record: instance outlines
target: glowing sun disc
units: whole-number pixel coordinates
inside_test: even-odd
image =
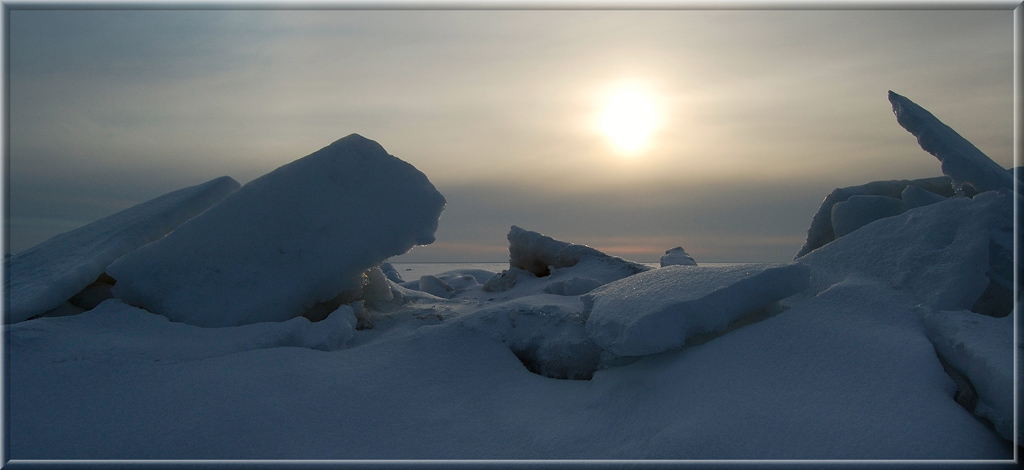
[[[655,124],[655,110],[650,100],[645,94],[632,90],[625,90],[614,95],[605,109],[601,123],[601,129],[617,147],[628,153],[635,153],[644,148]]]

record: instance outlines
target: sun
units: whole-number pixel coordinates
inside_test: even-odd
[[[601,130],[619,150],[630,155],[635,155],[646,148],[650,135],[656,125],[656,112],[649,95],[635,89],[626,89],[614,93],[604,109],[601,121]]]

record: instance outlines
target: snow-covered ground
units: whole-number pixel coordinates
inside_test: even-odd
[[[360,459],[723,460],[741,466],[760,460],[901,460],[958,460],[950,469],[974,463],[1012,465],[1015,446],[1014,334],[1013,191],[1004,187],[963,196],[915,182],[880,182],[836,193],[821,206],[797,261],[779,265],[696,265],[681,247],[669,249],[661,265],[635,263],[512,225],[509,234],[510,263],[500,266],[486,264],[445,271],[382,263],[383,259],[432,240],[443,200],[423,176],[365,138],[350,136],[288,170],[272,173],[253,189],[244,188],[158,241],[129,251],[117,260],[84,257],[115,285],[95,305],[58,315],[5,317],[8,456],[12,459]],[[276,194],[312,177],[318,202],[300,210],[266,209],[269,201],[303,205],[293,192]],[[332,166],[364,168],[358,190],[332,188]],[[62,235],[63,247],[105,244],[93,230]],[[50,270],[11,270],[12,282],[47,284]],[[958,186],[981,180],[957,172],[963,165],[944,165]],[[934,141],[952,141],[944,127],[923,121]],[[228,250],[245,233],[244,249]],[[56,251],[40,265],[61,262]],[[8,288],[13,303],[23,294]]]

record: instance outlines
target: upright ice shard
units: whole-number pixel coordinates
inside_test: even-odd
[[[943,173],[951,178],[954,188],[959,192],[964,184],[970,185],[981,192],[1004,188],[1012,190],[1014,178],[1010,173],[992,160],[968,141],[925,109],[899,94],[889,91],[888,97],[899,124],[916,137],[920,146],[926,151],[940,160]]]
[[[284,321],[312,310],[328,311],[360,294],[364,281],[363,272],[390,257],[404,253],[414,246],[432,243],[445,200],[424,174],[409,164],[389,154],[377,143],[354,133],[314,153],[283,166],[248,183],[217,206],[185,224],[161,240],[125,256],[109,267],[107,273],[118,281],[112,292],[120,299],[177,321],[208,327],[233,326],[266,321]]]

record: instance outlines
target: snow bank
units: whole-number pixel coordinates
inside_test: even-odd
[[[231,328],[206,329],[170,322],[137,309],[117,308],[124,322],[98,312],[22,323],[8,329],[8,455],[12,459],[919,459],[1011,459],[1011,447],[950,398],[955,387],[942,368],[913,308],[916,300],[872,283],[845,282],[780,314],[698,346],[641,358],[637,363],[596,371],[591,381],[554,380],[531,373],[503,342],[457,321],[437,321],[407,330],[378,328],[358,331],[347,348],[329,352],[291,346],[239,332],[278,331],[296,323],[316,327],[302,319]],[[572,312],[571,298],[550,296],[542,302],[521,303],[535,314],[515,314],[524,341],[533,322],[554,326],[533,307],[545,303]],[[234,347],[201,354],[192,352],[231,342]],[[253,338],[255,349],[233,339],[236,335]],[[202,341],[188,342],[192,335],[210,335]],[[510,322],[495,310],[494,320]],[[467,314],[480,308],[467,303]]]
[[[620,452],[652,458],[800,459],[1012,459],[1012,448],[953,400],[954,384],[945,373],[923,331],[914,299],[871,281],[846,281],[771,318],[734,331],[706,344],[642,358],[634,364],[597,371],[591,381],[584,406],[607,414]],[[618,406],[610,405],[616,400],[629,403]]]
[[[31,348],[38,341],[57,336],[61,338],[62,346],[36,350],[45,360],[57,363],[83,361],[113,357],[127,357],[159,363],[174,363],[212,358],[250,350],[283,347],[300,347],[328,351],[341,349],[347,345],[354,335],[355,317],[350,307],[343,306],[322,321],[313,323],[302,317],[283,322],[265,323],[227,328],[206,328],[170,321],[166,318],[126,304],[116,299],[109,299],[94,309],[75,316],[51,318],[11,326],[8,331],[11,341],[19,347]],[[76,334],[66,334],[73,330]]]
[[[421,172],[388,153],[374,141],[352,134],[310,155],[283,166],[243,186],[217,206],[183,225],[166,237],[124,257],[107,269],[117,281],[112,293],[128,302],[178,321],[200,326],[229,326],[268,321],[283,321],[300,315],[317,304],[337,305],[346,294],[362,288],[364,271],[417,245],[432,243],[445,200]]]
[[[601,287],[582,297],[585,309],[587,335],[599,346],[620,356],[642,356],[682,347],[691,336],[724,330],[730,323],[749,313],[808,288],[809,269],[801,265],[786,265],[741,265],[724,267],[668,266],[636,275]]]
[[[685,251],[681,246],[673,248],[666,251],[664,256],[660,257],[660,266],[662,267],[672,265],[697,265],[694,259],[689,255]]]
[[[921,148],[933,155],[941,162],[942,172],[951,178],[953,187],[959,192],[964,184],[970,185],[980,192],[1002,189],[1013,190],[1013,177],[1008,171],[997,164],[972,144],[929,112],[910,100],[889,90],[888,97],[899,124],[916,137]]]
[[[797,253],[796,259],[836,239],[832,216],[834,206],[843,202],[854,196],[883,196],[902,199],[907,203],[907,209],[924,205],[925,200],[932,198],[921,192],[931,194],[940,199],[956,195],[951,186],[951,179],[947,177],[936,177],[913,180],[899,180],[877,181],[857,186],[838,188],[834,190],[826,197],[813,217],[810,225],[805,243]],[[973,195],[978,193],[969,190],[967,195]],[[877,220],[880,216],[871,220]]]
[[[927,335],[933,344],[937,353],[957,371],[968,378],[977,394],[977,404],[972,412],[992,422],[997,432],[1004,438],[1010,441],[1014,439],[1013,424],[1014,402],[1014,334],[1013,317],[993,318],[968,311],[941,311],[924,316]]]
[[[56,236],[8,259],[8,273],[5,287],[9,303],[5,319],[6,323],[20,322],[58,306],[97,280],[109,264],[132,250],[162,237],[179,225],[216,204],[240,186],[230,177],[224,176],[202,184],[178,190],[150,200],[68,232]]]
[[[819,292],[851,275],[871,276],[882,280],[891,288],[908,292],[916,296],[933,310],[950,310],[971,309],[993,281],[992,276],[1012,278],[1012,250],[1006,251],[1005,246],[1012,247],[1012,196],[1009,192],[992,192],[981,193],[973,198],[955,198],[910,210],[900,215],[875,221],[796,260],[812,268],[812,292]]]

